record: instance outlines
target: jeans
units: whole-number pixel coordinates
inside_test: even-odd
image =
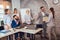
[[[46,24],[48,23],[44,22],[41,24],[37,24],[36,27],[39,28],[43,28],[43,34],[42,32],[43,37],[46,37],[46,31],[47,25]]]
[[[24,33],[23,32],[19,32],[20,35],[17,34],[19,33],[15,33],[15,39],[19,38],[18,37],[22,38],[24,35]]]
[[[43,28],[43,24],[36,24],[36,27],[39,28]]]
[[[20,32],[14,34],[15,36],[15,40],[17,40],[18,37],[22,38],[24,35],[24,33],[23,32]],[[11,36],[9,36],[9,40],[11,40]],[[20,35],[17,34],[19,33]],[[8,40],[8,39],[7,38],[7,40]]]
[[[46,32],[47,26],[46,22],[43,22],[43,34],[44,36],[42,37],[46,37]]]

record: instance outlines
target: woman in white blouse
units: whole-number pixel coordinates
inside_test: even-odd
[[[57,40],[55,32],[55,28],[54,19],[54,10],[55,9],[51,8],[49,10],[48,22],[47,24],[48,28],[47,26],[47,32],[49,39],[50,40],[51,40],[51,36],[52,38],[51,33],[54,35],[55,39],[56,40]]]
[[[33,20],[33,19],[30,14],[30,11],[28,10],[26,10],[26,13],[24,17],[25,19],[25,23],[27,24],[31,24],[31,20]]]

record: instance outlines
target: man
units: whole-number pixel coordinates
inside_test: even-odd
[[[5,9],[4,21],[4,29],[7,30],[11,28],[11,24],[12,20],[11,22],[10,12],[11,13],[9,9]]]
[[[20,22],[18,16],[14,15],[13,17],[12,24],[11,23],[12,28],[14,28],[20,26]]]
[[[21,24],[18,16],[16,15],[14,15],[13,18],[11,25],[13,29],[14,28],[19,27]],[[20,39],[23,37],[24,33],[20,32],[16,33],[15,34],[15,40]],[[20,38],[17,37],[21,36],[20,37]],[[19,34],[19,35],[18,36],[18,34]]]
[[[46,10],[44,6],[43,6],[41,7],[40,8],[41,12],[38,13],[38,18],[37,19],[39,22],[37,25],[38,28],[43,28],[43,37],[46,37],[46,26],[47,28],[45,21],[43,21],[43,19],[46,15],[47,16]]]
[[[39,11],[37,19],[38,22],[37,25],[38,23],[41,27],[43,23],[43,17],[47,16],[46,15],[45,11],[46,13],[46,11],[44,6],[40,7],[40,13]]]
[[[10,10],[9,9],[5,9],[5,14],[3,18],[4,25],[4,29],[7,30],[11,29],[11,22],[12,22],[10,14],[11,14]],[[10,36],[8,37],[10,38]],[[8,40],[8,39],[7,38],[7,40]],[[9,40],[10,40],[11,39],[9,39]]]

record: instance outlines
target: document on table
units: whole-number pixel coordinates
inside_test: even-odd
[[[9,30],[1,30],[0,33],[5,33],[3,34],[10,32]]]

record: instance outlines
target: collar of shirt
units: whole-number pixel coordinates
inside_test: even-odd
[[[43,12],[41,12],[44,17],[45,15],[45,13]]]

